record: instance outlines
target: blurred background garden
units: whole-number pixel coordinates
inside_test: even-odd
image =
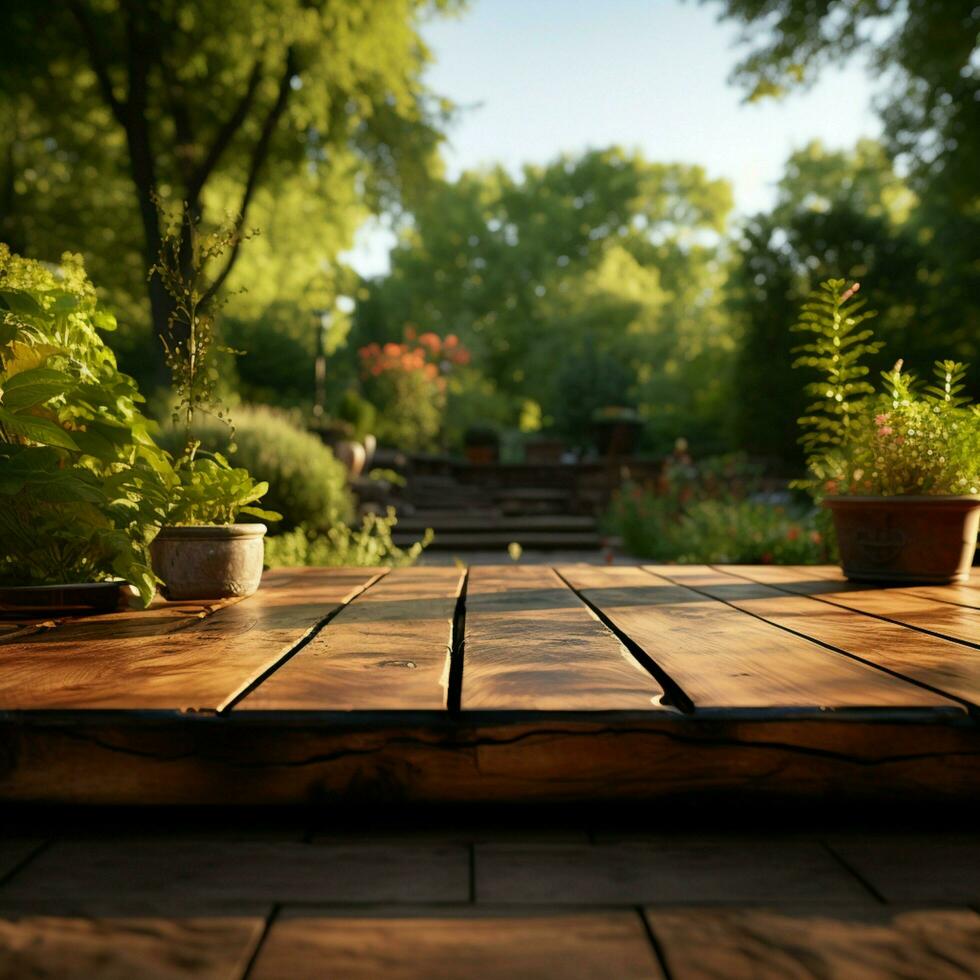
[[[270,485],[262,506],[281,514],[266,545],[269,564],[366,564],[485,552],[503,557],[557,549],[686,561],[823,561],[833,556],[828,526],[806,496],[788,487],[804,468],[796,423],[806,403],[790,330],[806,292],[828,276],[857,282],[879,316],[876,372],[901,359],[924,375],[937,357],[970,362],[969,394],[980,394],[978,7],[962,0],[611,0],[604,2],[489,0],[75,0],[46,4],[9,0],[0,73],[0,238],[12,252],[56,266],[75,252],[118,327],[105,335],[123,371],[137,380],[165,448],[178,448],[163,344],[173,303],[153,269],[166,236],[166,213],[182,206],[203,229],[232,226],[228,246],[209,261],[207,301],[216,304],[214,388],[235,422],[202,421],[195,436]]]

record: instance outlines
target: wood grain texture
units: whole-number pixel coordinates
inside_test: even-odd
[[[330,710],[334,711],[401,710],[438,710],[446,707],[452,621],[464,573],[456,568],[397,568],[344,609],[315,638],[242,701],[235,710]]]
[[[750,569],[745,571],[745,579],[729,568],[669,567],[656,566],[661,575],[779,626],[834,647],[862,660],[976,705],[980,703],[980,655],[964,645],[808,597],[786,592],[748,579],[755,573]]]
[[[662,688],[549,567],[529,566],[476,566],[471,569],[467,586],[465,640],[461,701],[463,709],[582,711],[628,709],[661,711]]]
[[[823,566],[816,571],[807,566],[759,566],[731,566],[731,571],[752,576],[756,581],[894,622],[934,633],[975,647],[980,646],[980,613],[974,608],[926,598],[905,588],[869,587],[828,577]]]
[[[895,910],[878,908],[822,909],[648,909],[646,914],[673,980],[714,980],[744,978],[755,980],[924,980],[970,980],[980,974],[980,918],[970,909]]]
[[[908,903],[952,903],[980,905],[980,834],[943,833],[931,835],[912,834],[842,835],[830,838],[830,846],[841,856],[889,902]]]
[[[137,977],[146,980],[241,980],[264,928],[261,917],[157,918],[108,918],[98,919],[44,916],[5,917],[0,914],[0,976],[15,978],[50,978],[54,980],[132,980]]]
[[[256,595],[206,614],[202,605],[157,606],[148,611],[73,621],[0,645],[0,710],[79,709],[124,709],[221,710],[258,677],[275,664],[334,609],[357,594],[384,570],[366,569],[299,569],[268,574]]]
[[[716,800],[749,793],[752,800],[880,802],[976,803],[980,784],[980,731],[970,722],[939,724],[887,718],[840,720],[838,715],[795,721],[712,720],[642,713],[624,717],[543,715],[519,722],[494,722],[497,712],[477,722],[434,723],[345,725],[334,715],[302,722],[233,714],[229,717],[190,716],[167,721],[0,725],[0,800],[61,803],[311,804],[328,809],[344,805],[426,802],[505,802],[654,799]]]
[[[275,902],[463,902],[469,897],[469,853],[466,847],[446,845],[373,844],[323,845],[277,841],[194,839],[176,837],[169,839],[60,840],[53,843],[0,890],[0,908],[15,907],[38,913],[108,915],[194,913],[234,914],[260,912]]]
[[[250,975],[256,980],[299,980],[335,977],[349,980],[475,980],[659,980],[663,977],[638,916],[629,911],[565,914],[558,913],[477,915],[472,913],[452,915],[445,910],[364,917],[289,910],[275,922]]]
[[[944,585],[917,585],[909,584],[889,588],[889,592],[912,594],[922,598],[980,609],[980,568],[974,568],[967,583]],[[804,574],[806,578],[815,577],[840,583],[848,589],[863,590],[878,588],[870,583],[849,582],[838,565],[821,565],[819,566],[786,566],[795,572]]]
[[[766,902],[818,901],[829,904],[875,902],[865,887],[817,842],[733,838],[710,841],[684,840],[643,843],[632,842],[587,846],[516,844],[479,844],[475,845],[476,902],[527,904],[620,904],[694,902],[740,904]]]
[[[645,651],[686,694],[697,708],[734,708],[765,707],[774,709],[906,706],[952,706],[948,700],[846,658],[683,587],[635,567],[564,566],[560,571],[567,581]]]

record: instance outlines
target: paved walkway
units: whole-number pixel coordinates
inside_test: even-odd
[[[431,978],[641,978],[838,977],[973,978],[980,970],[980,833],[909,827],[883,832],[876,818],[863,826],[807,828],[800,813],[774,819],[771,825],[694,812],[673,820],[651,807],[621,816],[551,812],[540,816],[435,812],[412,819],[354,818],[348,822],[236,813],[64,812],[59,816],[12,815],[0,852],[0,976],[114,977],[317,978],[424,980]],[[802,827],[788,834],[778,825]]]

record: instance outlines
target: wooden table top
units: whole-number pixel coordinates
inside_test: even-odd
[[[964,714],[980,704],[980,574],[962,586],[866,587],[845,582],[837,568],[826,566],[514,566],[275,570],[267,573],[260,591],[250,599],[221,603],[155,603],[149,610],[0,626],[0,711],[124,709],[186,712],[569,711],[697,712],[748,709],[799,714],[799,710],[897,709]]]
[[[210,604],[156,602],[150,609],[60,621],[4,624],[0,631],[0,721],[14,726],[134,720],[203,719],[288,725],[413,727],[427,740],[436,729],[458,749],[463,732],[474,725],[529,724],[546,729],[550,718],[669,730],[685,722],[737,725],[748,722],[840,721],[954,728],[972,741],[940,750],[972,757],[980,697],[980,575],[964,585],[884,588],[847,584],[836,567],[718,566],[510,566],[274,570],[266,574],[260,592],[246,600]],[[924,744],[909,729],[910,746]]]

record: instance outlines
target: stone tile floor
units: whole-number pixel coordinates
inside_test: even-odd
[[[0,977],[327,977],[411,980],[433,977],[687,978],[692,977],[974,977],[980,975],[980,838],[972,814],[938,826],[935,818],[904,822],[885,814],[847,822],[797,813],[735,819],[736,808],[665,817],[663,805],[616,814],[572,807],[540,813],[429,812],[405,818],[376,813],[340,819],[247,811],[10,811],[0,843]]]

